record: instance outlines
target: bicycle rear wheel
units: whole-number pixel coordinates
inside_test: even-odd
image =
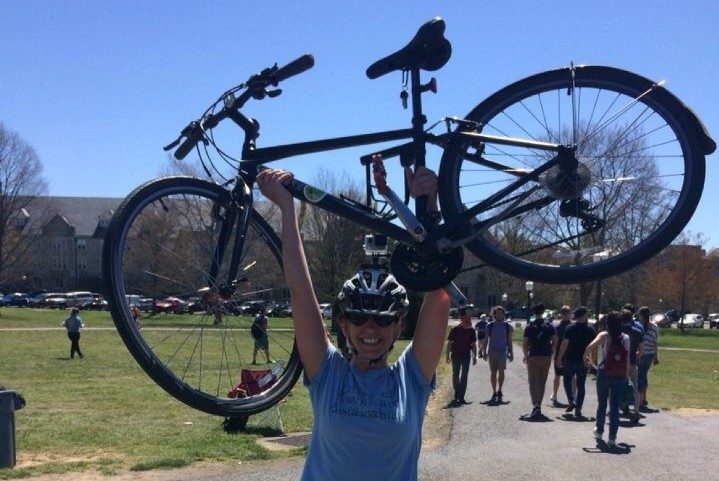
[[[285,397],[299,377],[301,366],[294,344],[294,332],[290,318],[273,318],[269,320],[266,343],[272,363],[266,363],[262,341],[257,345],[251,334],[254,311],[263,307],[261,301],[282,300],[287,295],[281,263],[281,248],[279,239],[256,211],[252,210],[247,227],[238,272],[229,272],[235,233],[233,212],[238,206],[232,202],[230,192],[213,183],[194,178],[172,177],[150,182],[138,188],[126,198],[113,217],[106,234],[103,255],[103,268],[109,305],[118,331],[134,358],[152,379],[170,394],[187,405],[211,414],[227,416],[252,414],[267,409]],[[209,274],[213,258],[218,260],[217,283],[226,283],[228,279],[238,279],[232,296],[216,296],[217,289],[207,289],[213,283]],[[150,312],[142,315],[137,323],[132,316],[129,303],[142,304],[142,298],[150,298]],[[217,255],[218,240],[223,224],[231,233],[224,257]],[[230,398],[229,391],[239,383],[243,370],[250,383],[246,383],[244,397]],[[256,301],[246,305],[244,314],[240,308],[245,301]],[[253,364],[253,352],[259,365]]]
[[[563,178],[554,170],[495,201],[471,220],[473,232],[480,235],[466,246],[482,260],[514,276],[549,283],[577,283],[614,275],[643,263],[670,243],[688,223],[702,194],[705,172],[704,146],[694,114],[668,91],[639,75],[609,67],[579,67],[554,70],[531,76],[502,89],[478,105],[465,117],[480,124],[482,133],[575,146],[580,167],[576,178]],[[556,153],[525,147],[485,143],[477,146],[457,137],[445,150],[440,169],[440,198],[445,219],[457,219],[465,211],[551,159]],[[602,221],[593,225],[576,215],[580,211]]]

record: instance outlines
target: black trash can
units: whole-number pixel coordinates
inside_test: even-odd
[[[25,403],[24,398],[12,390],[4,390],[0,387],[0,468],[13,468],[16,464],[15,437],[15,431],[14,412],[24,407]]]

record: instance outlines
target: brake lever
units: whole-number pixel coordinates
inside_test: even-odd
[[[181,133],[176,140],[164,147],[163,148],[164,151],[168,151],[174,149],[181,141],[183,137],[183,136]]]

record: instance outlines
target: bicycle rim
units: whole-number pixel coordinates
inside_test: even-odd
[[[578,67],[550,71],[526,78],[499,91],[477,106],[466,118],[480,123],[482,133],[576,146],[581,175],[567,183],[567,179],[546,174],[492,204],[473,219],[474,232],[480,234],[466,246],[476,255],[495,267],[514,276],[552,283],[582,282],[617,274],[638,265],[657,253],[674,239],[688,222],[698,203],[704,183],[704,157],[687,109],[667,90],[638,75],[608,67]],[[471,145],[465,141],[455,141],[445,150],[440,171],[441,199],[446,218],[452,219],[552,158],[555,152],[508,145]],[[560,211],[560,203],[569,196],[584,202],[581,210],[603,221],[602,227],[588,225],[575,214],[581,209],[572,203]]]
[[[114,215],[106,236],[103,265],[108,301],[116,327],[134,358],[154,381],[170,394],[187,405],[211,414],[227,416],[252,414],[267,409],[285,397],[299,377],[301,366],[294,344],[294,333],[291,318],[270,318],[265,341],[272,361],[268,363],[261,342],[253,365],[255,342],[251,334],[253,313],[239,314],[240,307],[247,301],[279,301],[287,295],[281,263],[281,242],[255,210],[250,215],[238,273],[231,277],[239,280],[232,296],[220,300],[208,293],[210,265],[215,254],[220,227],[231,208],[230,193],[213,183],[191,178],[166,178],[141,186],[126,199]],[[227,282],[234,234],[229,239],[227,251],[219,264],[218,283]],[[132,317],[128,300],[144,305],[143,299],[151,299],[149,312],[142,312],[138,323]],[[196,303],[168,305],[158,300],[173,298]],[[240,383],[242,375],[245,382],[238,397],[231,397],[230,391]]]

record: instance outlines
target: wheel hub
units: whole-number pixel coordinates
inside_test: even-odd
[[[552,197],[563,200],[579,198],[590,183],[591,177],[591,173],[588,167],[582,162],[577,162],[576,168],[568,168],[558,165],[549,169],[539,181]]]
[[[391,257],[391,270],[397,281],[408,289],[421,292],[426,292],[440,288],[450,283],[457,275],[462,267],[463,259],[463,253],[461,248],[456,248],[445,254],[435,252],[425,254],[400,243],[394,250]]]

